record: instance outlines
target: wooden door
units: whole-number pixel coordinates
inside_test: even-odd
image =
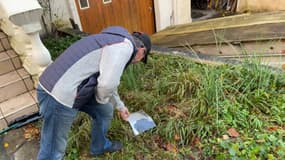
[[[76,2],[77,8],[81,22],[82,28],[84,32],[91,33],[96,33],[100,32],[104,28],[113,25],[118,25],[127,28],[131,32],[136,31],[140,31],[145,32],[152,35],[155,31],[154,8],[153,0],[75,0]]]

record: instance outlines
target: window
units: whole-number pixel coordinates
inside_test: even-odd
[[[111,3],[113,1],[111,0],[103,0],[103,3],[106,4]]]
[[[80,9],[85,9],[89,8],[89,0],[79,0]]]

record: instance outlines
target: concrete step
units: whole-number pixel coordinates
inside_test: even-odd
[[[0,102],[2,102],[20,94],[33,90],[34,88],[33,82],[30,75],[26,72],[24,68],[22,68],[15,71],[10,72],[3,75],[0,75]]]
[[[12,50],[10,50],[6,51],[0,52],[0,75],[2,75],[6,73],[10,72],[16,69],[18,69],[22,67],[21,61],[18,55]]]
[[[0,109],[1,113],[0,120],[0,130],[4,129],[6,127],[11,124],[34,114],[38,112],[38,108],[37,101],[35,98],[36,97],[36,93],[35,90],[33,90],[17,96],[1,103],[0,104]]]

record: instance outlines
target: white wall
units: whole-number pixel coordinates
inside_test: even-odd
[[[69,19],[71,15],[69,8],[69,4],[67,0],[51,0],[51,10],[53,14],[52,13],[53,18],[52,16],[53,21],[62,21],[64,23],[69,24]]]
[[[166,27],[174,25],[188,23],[192,22],[191,13],[191,0],[154,0],[155,10],[156,30],[159,31],[166,28]]]
[[[46,24],[45,24],[48,30],[50,31],[51,28],[50,23],[51,21],[56,24],[56,27],[71,27],[71,24],[69,18],[72,18],[79,27],[80,28],[81,28],[79,16],[77,13],[77,9],[76,7],[75,0],[38,0],[41,2],[42,6],[44,9],[44,19]],[[51,14],[49,12],[48,5],[48,1],[50,1],[50,6]],[[51,15],[51,19],[50,18]]]

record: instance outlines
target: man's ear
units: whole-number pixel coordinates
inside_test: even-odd
[[[145,55],[144,56],[145,50],[145,48],[138,48],[138,54],[141,55],[139,56],[143,58]]]
[[[145,50],[144,52],[145,48],[137,48],[137,52],[133,59],[132,63],[135,63],[141,61],[144,57],[145,55],[144,54]]]

